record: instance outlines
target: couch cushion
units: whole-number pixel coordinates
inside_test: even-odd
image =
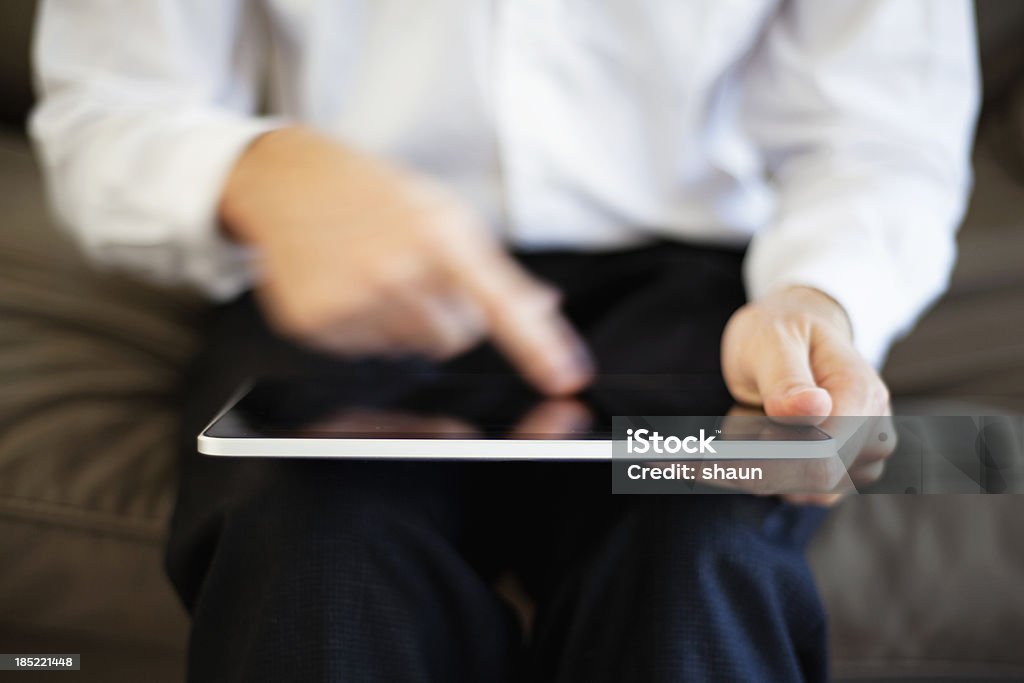
[[[833,511],[811,547],[811,561],[828,609],[836,674],[859,678],[880,678],[910,674],[923,680],[953,676],[969,681],[1001,674],[1017,680],[1024,676],[1024,651],[1018,646],[1024,629],[1024,593],[1018,588],[1024,569],[1024,496],[903,496],[869,495],[850,498]],[[928,405],[903,403],[905,414],[979,414],[1024,411],[1024,267],[1024,188],[995,152],[1002,146],[1015,143],[1003,136],[1004,129],[984,128],[977,146],[975,193],[959,240],[960,256],[949,293],[892,352],[884,373],[895,396],[927,397]],[[938,406],[940,396],[958,400]]]
[[[89,269],[64,237],[50,227],[31,154],[24,142],[0,138],[0,218],[0,379],[0,558],[0,601],[4,606],[0,621],[25,626],[54,626],[91,633],[179,643],[185,621],[161,570],[161,543],[173,500],[176,393],[181,368],[195,347],[195,320],[201,309],[194,298],[180,293],[168,293]]]
[[[947,679],[978,680],[1001,674],[1020,681],[1024,676],[1024,651],[1019,647],[1024,629],[1024,592],[1019,589],[1024,570],[1024,497],[1017,495],[995,496],[911,496],[865,495],[847,499],[831,514],[813,542],[811,560],[828,611],[834,672],[844,677],[883,678],[912,674],[925,680]]]
[[[1016,143],[1014,138],[1007,138],[1004,129],[985,127],[980,134],[975,155],[975,190],[959,239],[959,257],[948,294],[919,323],[910,336],[894,346],[884,373],[894,394],[969,399],[1024,412],[1024,317],[1020,313],[1024,306],[1024,185],[997,155],[997,150]]]

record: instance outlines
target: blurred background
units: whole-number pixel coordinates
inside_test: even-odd
[[[82,681],[183,680],[186,619],[162,573],[162,542],[172,503],[175,472],[173,450],[179,376],[195,348],[205,308],[192,294],[160,289],[88,268],[49,217],[23,124],[33,99],[28,56],[35,2],[0,2],[0,653],[83,653]],[[1024,496],[857,496],[840,505],[813,543],[812,562],[830,615],[835,675],[849,680],[1024,678]],[[976,187],[960,241],[961,256],[950,292],[893,352],[884,372],[900,408],[910,413],[923,404],[943,414],[1021,412],[1024,408],[1024,40],[1024,1],[979,0],[977,8],[986,99],[975,153]]]

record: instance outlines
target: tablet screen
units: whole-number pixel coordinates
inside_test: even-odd
[[[720,377],[704,375],[600,375],[586,391],[569,399],[544,399],[513,374],[394,373],[378,372],[316,378],[265,379],[254,382],[248,391],[204,432],[212,438],[333,439],[538,439],[611,440],[613,415],[688,415],[706,412],[708,389],[721,385]],[[808,440],[821,432],[775,425],[770,436],[726,431],[719,439],[754,440]],[[695,428],[714,430],[721,417],[695,417]]]

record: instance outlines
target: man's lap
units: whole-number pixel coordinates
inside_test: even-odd
[[[494,463],[406,463],[281,460],[220,460],[196,454],[195,434],[243,380],[255,374],[317,374],[327,380],[345,366],[294,347],[268,331],[250,297],[219,310],[210,320],[209,341],[190,378],[182,436],[182,475],[168,558],[169,573],[196,620],[193,647],[238,624],[234,650],[245,649],[245,640],[273,638],[301,649],[288,629],[274,636],[249,632],[259,620],[288,621],[285,611],[330,609],[332,593],[347,611],[355,598],[342,595],[354,580],[369,597],[378,590],[370,613],[384,615],[399,629],[438,611],[462,616],[423,631],[440,635],[457,627],[489,657],[513,659],[519,648],[515,619],[490,591],[490,581],[500,572],[515,570],[538,603],[532,661],[548,676],[586,652],[614,650],[655,659],[670,671],[675,638],[701,638],[688,624],[704,622],[705,637],[726,639],[742,625],[777,628],[779,605],[757,604],[756,594],[769,601],[774,592],[738,589],[748,581],[801,585],[794,608],[810,617],[809,631],[821,630],[820,613],[801,552],[819,513],[798,510],[775,500],[742,496],[611,497],[607,468],[596,464]],[[717,342],[730,313],[743,302],[739,254],[665,246],[621,255],[539,255],[526,258],[528,266],[566,291],[566,308],[594,349],[601,371],[718,373]],[[719,414],[728,408],[729,397],[720,381],[692,400],[694,414]],[[711,644],[681,669],[695,675],[735,648]],[[462,368],[488,369],[502,365],[494,352],[484,348],[459,361]],[[427,666],[430,659],[407,653],[390,658],[395,667]],[[745,599],[753,616],[738,621],[722,606]],[[618,661],[620,678],[613,677],[604,651],[601,667],[607,680],[627,680],[628,661]],[[617,625],[594,628],[610,618],[627,619],[640,619],[625,631]],[[384,656],[363,644],[364,667]],[[367,574],[395,579],[387,586],[367,580]],[[462,673],[484,664],[470,657]],[[649,629],[674,628],[671,639]],[[342,619],[325,628],[346,630]],[[738,639],[758,643],[749,632]],[[627,637],[629,644],[607,642]]]

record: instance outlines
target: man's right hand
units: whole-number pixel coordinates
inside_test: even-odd
[[[504,251],[475,214],[448,191],[431,180],[354,151],[312,131],[300,128],[287,128],[262,135],[248,149],[234,166],[221,197],[220,218],[230,235],[255,247],[260,258],[261,280],[257,293],[270,322],[282,333],[317,348],[342,355],[385,355],[420,354],[443,360],[466,350],[488,336],[535,387],[548,394],[569,394],[581,388],[590,380],[590,364],[584,345],[559,310],[559,295],[524,271]]]

